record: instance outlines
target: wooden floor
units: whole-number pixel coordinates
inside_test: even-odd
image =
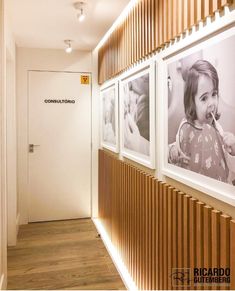
[[[82,289],[97,290],[126,289],[123,284],[100,238],[97,237],[97,233],[95,227],[90,219],[83,219],[79,220],[73,220],[56,222],[36,223],[31,224],[20,227],[18,242],[16,247],[10,247],[8,250],[8,290],[31,290],[35,289],[48,290],[55,290],[64,289],[71,290]]]

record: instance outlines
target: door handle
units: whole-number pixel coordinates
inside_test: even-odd
[[[31,144],[29,144],[29,152],[32,153],[34,152],[34,147],[37,147],[41,145]]]

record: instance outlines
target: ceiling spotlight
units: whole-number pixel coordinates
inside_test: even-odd
[[[84,2],[76,2],[73,4],[75,9],[79,11],[77,16],[80,22],[81,22],[85,19],[84,8],[83,8],[86,3]]]
[[[66,53],[71,53],[73,49],[72,48],[71,44],[72,40],[64,40],[65,44],[66,44],[66,48],[65,49]]]

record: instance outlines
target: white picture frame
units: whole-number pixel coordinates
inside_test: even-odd
[[[182,41],[167,48],[161,55],[159,64],[161,77],[159,83],[160,87],[157,95],[162,96],[158,106],[163,107],[159,120],[161,120],[158,128],[163,138],[160,147],[163,153],[159,155],[161,162],[161,172],[162,174],[185,184],[195,189],[203,192],[215,198],[223,201],[231,205],[235,206],[235,186],[228,183],[228,179],[222,183],[217,178],[201,174],[191,169],[184,168],[169,161],[169,145],[173,143],[174,131],[172,124],[177,128],[180,124],[176,116],[172,118],[174,109],[177,115],[184,114],[185,108],[181,92],[185,90],[190,81],[189,72],[185,78],[188,82],[177,79],[176,73],[169,71],[180,70],[180,65],[177,69],[177,62],[181,62],[181,73],[183,69],[182,60],[186,62],[186,60],[193,61],[188,67],[191,68],[199,59],[208,61],[215,67],[218,74],[219,82],[219,88],[221,103],[229,103],[225,113],[225,105],[221,114],[221,125],[224,131],[231,131],[235,136],[235,129],[226,125],[230,122],[234,123],[233,116],[235,116],[235,108],[233,103],[230,107],[232,98],[231,92],[235,86],[232,76],[235,74],[235,70],[228,63],[235,63],[235,55],[234,51],[235,41],[235,14],[231,13],[225,20],[219,20],[209,25],[204,29],[196,32]],[[170,73],[174,76],[172,80],[168,79]],[[172,106],[172,102],[175,103],[175,110]],[[171,85],[174,92],[170,92]],[[226,92],[226,86],[230,86],[228,90]],[[180,83],[184,82],[184,88]],[[175,96],[178,100],[173,100]],[[182,97],[176,97],[177,94]],[[191,158],[193,154],[191,150]]]
[[[119,112],[118,89],[119,91],[118,84],[118,80],[111,80],[102,85],[100,89],[100,104],[101,108],[100,113],[101,111],[100,118],[100,134],[101,146],[118,154],[119,150],[119,117],[118,119]]]
[[[119,85],[120,98],[119,105],[120,111],[119,115],[120,121],[120,151],[121,155],[145,166],[152,169],[155,169],[155,63],[153,60],[149,60],[134,67],[120,76]]]

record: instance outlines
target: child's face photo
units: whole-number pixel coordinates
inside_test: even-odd
[[[218,105],[218,94],[216,90],[214,88],[211,78],[205,75],[200,75],[198,81],[198,88],[197,92],[195,96],[195,102],[197,118],[197,121],[199,125],[208,124],[212,124],[213,120],[212,113],[215,115],[217,111]]]

